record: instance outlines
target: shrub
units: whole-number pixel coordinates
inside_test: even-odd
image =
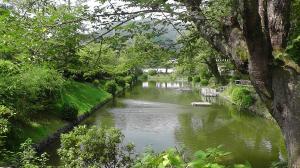
[[[185,153],[183,151],[179,151],[176,149],[172,148],[167,150],[160,153],[156,153],[152,151],[151,150],[146,152],[140,157],[138,159],[135,163],[134,167],[136,168],[165,167],[170,167],[183,168],[187,167],[196,168],[225,168],[225,167],[222,163],[222,161],[226,160],[230,154],[229,152],[225,152],[221,150],[221,146],[220,146],[216,148],[208,148],[207,150],[203,151],[202,150],[198,151],[194,154],[193,160],[191,160],[185,157]],[[241,168],[251,168],[251,164],[235,164],[237,165],[226,166],[230,167]]]
[[[188,76],[187,80],[189,81],[187,82],[192,82],[193,80],[194,79],[190,76]]]
[[[298,37],[292,40],[291,44],[288,45],[286,51],[286,52],[292,59],[293,60],[299,65],[300,65],[300,36],[298,36]]]
[[[128,83],[131,87],[133,83],[133,77],[131,76],[126,76],[124,79],[126,83]]]
[[[132,144],[124,145],[123,141],[124,137],[119,129],[113,128],[105,129],[107,128],[99,128],[95,127],[88,128],[85,126],[79,126],[69,133],[61,135],[61,146],[58,150],[58,153],[61,159],[63,166],[68,167],[112,167],[119,168],[128,167],[132,167],[133,160],[132,155],[134,147]]]
[[[93,80],[93,85],[97,87],[98,86],[100,85],[100,81],[98,79],[94,79],[96,80]]]
[[[251,92],[247,89],[243,87],[235,87],[231,92],[231,97],[233,101],[234,102],[239,106],[243,108],[247,108],[254,104],[254,99],[251,95]]]
[[[140,77],[140,78],[142,81],[146,81],[148,79],[148,75],[146,74],[142,74]]]
[[[113,98],[115,96],[117,89],[117,84],[113,79],[112,81],[108,81],[105,85],[105,87],[106,91],[113,95]]]
[[[61,74],[56,71],[56,70],[41,66],[29,65],[22,67],[19,73],[14,75],[8,76],[4,78],[0,78],[0,100],[3,105],[8,105],[14,108],[18,111],[20,115],[42,111],[46,110],[47,108],[51,107],[51,103],[53,103],[55,99],[60,93],[60,91],[63,87],[65,82]]]
[[[64,120],[69,121],[73,121],[77,119],[78,111],[79,111],[77,107],[75,107],[77,106],[71,103],[64,103],[61,110],[61,118]]]
[[[10,76],[18,73],[18,68],[15,64],[10,61],[0,59],[0,76]]]
[[[207,86],[209,83],[207,79],[202,79],[200,83],[202,86]]]
[[[203,68],[200,69],[200,76],[201,80],[204,79],[208,80],[213,76],[208,70],[208,69],[203,67]]]
[[[6,137],[7,133],[11,132],[10,131],[11,125],[11,121],[10,121],[13,116],[15,115],[14,111],[6,107],[7,106],[0,105],[0,157],[1,155],[1,150],[3,146],[5,141],[4,140]]]
[[[116,78],[115,80],[119,87],[120,86],[123,88],[127,87],[126,86],[126,81],[123,79],[119,77],[120,78]]]
[[[47,168],[47,162],[48,160],[46,152],[40,155],[39,155],[33,147],[32,148],[33,144],[31,139],[27,139],[24,143],[21,144],[20,148],[20,152],[17,153],[18,160],[17,161],[18,166],[16,167],[33,168]]]
[[[151,76],[153,76],[157,74],[157,71],[155,70],[149,70],[148,74]]]
[[[197,77],[194,77],[193,81],[196,83],[199,83],[201,80],[199,76],[195,76]]]

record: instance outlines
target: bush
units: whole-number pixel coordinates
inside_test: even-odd
[[[140,77],[140,78],[142,81],[146,81],[148,79],[148,75],[146,74],[142,74]]]
[[[33,168],[47,168],[47,162],[48,160],[46,152],[40,155],[39,155],[33,147],[33,144],[31,139],[27,139],[24,143],[21,144],[20,148],[20,152],[17,153],[17,158],[18,156],[17,162],[18,166],[16,167]]]
[[[204,79],[209,80],[213,75],[209,72],[207,68],[204,67],[200,69],[200,76],[201,80]]]
[[[96,80],[93,80],[93,85],[97,87],[100,85],[100,81],[98,79],[94,79]]]
[[[197,77],[194,77],[193,81],[196,83],[199,83],[201,80],[199,76],[195,76]]]
[[[8,76],[4,78],[0,78],[0,100],[2,100],[1,104],[10,106],[14,108],[21,115],[31,113],[35,113],[40,111],[44,111],[51,106],[57,96],[59,96],[60,92],[64,85],[64,80],[61,74],[56,71],[56,70],[41,66],[26,65],[28,66],[23,66],[18,74]]]
[[[190,76],[188,76],[187,80],[189,81],[187,82],[192,82],[193,80],[194,79]]]
[[[127,87],[126,86],[126,81],[123,79],[119,77],[120,78],[116,78],[116,80],[115,80],[117,84],[123,88]]]
[[[94,126],[88,129],[86,126],[79,126],[69,133],[61,135],[61,147],[57,150],[62,162],[62,166],[67,167],[113,167],[117,168],[128,167],[132,167],[133,160],[132,155],[134,147],[132,144],[124,145],[123,141],[124,137],[119,129],[113,128],[105,129],[107,128],[98,128]]]
[[[233,102],[237,104],[239,106],[243,108],[249,108],[252,104],[253,106],[254,100],[255,99],[251,96],[251,92],[247,89],[243,87],[235,87],[231,92],[231,97]]]
[[[124,79],[126,83],[128,83],[131,87],[133,83],[133,77],[131,76],[126,76]]]
[[[61,118],[64,120],[69,121],[73,121],[77,119],[78,111],[79,111],[77,107],[75,107],[77,106],[71,103],[64,103],[61,110]]]
[[[0,59],[0,76],[10,76],[18,73],[18,67],[13,63],[11,61],[3,60]]]
[[[202,86],[207,86],[209,83],[207,79],[202,79],[200,83]]]
[[[156,153],[152,151],[151,150],[146,152],[140,157],[138,159],[135,163],[134,167],[137,168],[163,167],[166,168],[172,167],[181,168],[189,167],[194,168],[225,168],[222,162],[223,161],[227,159],[230,154],[229,152],[225,152],[221,150],[221,146],[220,146],[216,148],[208,148],[207,150],[203,151],[201,150],[196,152],[192,160],[188,158],[184,155],[187,155],[182,151],[178,151],[177,149],[171,148],[167,150],[160,153]],[[237,164],[233,165],[227,166],[226,167],[243,168],[251,168],[250,164]]]
[[[7,106],[0,105],[0,157],[1,155],[1,150],[3,146],[5,141],[3,140],[7,137],[5,136],[10,132],[11,124],[11,120],[10,122],[11,118],[15,115],[15,112],[12,110],[6,107]]]
[[[115,95],[117,90],[117,84],[113,79],[112,81],[108,81],[105,85],[105,90],[111,94],[112,94],[114,98]]]
[[[149,70],[148,74],[151,76],[153,76],[157,74],[157,71],[155,70]]]

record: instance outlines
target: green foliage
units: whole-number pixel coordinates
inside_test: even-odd
[[[227,89],[227,91],[231,98],[233,102],[242,108],[249,108],[252,104],[253,106],[254,101],[255,101],[251,94],[251,93],[247,88],[243,87],[241,87],[231,86],[231,87]]]
[[[11,161],[10,154],[11,156],[11,152],[7,151],[5,146],[6,144],[6,138],[8,133],[10,132],[11,128],[11,120],[15,114],[16,113],[12,110],[2,105],[0,105],[0,165],[4,165]]]
[[[19,165],[19,167],[30,168],[46,168],[47,161],[48,161],[46,153],[44,153],[40,156],[39,157],[37,153],[34,148],[33,150],[32,144],[33,146],[31,139],[27,139],[22,145],[21,143],[20,151],[22,151],[18,153],[18,157],[21,158],[17,161]]]
[[[285,161],[280,161],[278,162],[274,162],[272,163],[270,168],[288,168],[288,163]]]
[[[14,75],[18,73],[18,67],[13,63],[11,61],[5,60],[0,59],[0,75],[1,77]]]
[[[206,79],[202,79],[200,83],[202,86],[207,86],[209,83],[210,82]]]
[[[128,85],[129,84],[131,87],[133,84],[133,77],[131,76],[126,76],[124,79]]]
[[[120,130],[113,128],[106,129],[93,127],[89,129],[85,126],[79,126],[69,133],[61,135],[61,146],[58,152],[61,159],[62,163],[65,167],[117,167],[121,168],[126,167],[131,167],[132,162],[132,154],[134,146],[130,144],[123,146],[123,136]]]
[[[249,53],[247,49],[247,46],[241,46],[236,49],[236,53],[242,61],[247,61],[249,57]]]
[[[16,113],[12,110],[2,105],[0,105],[0,138],[2,138],[2,136],[9,132],[10,128],[9,124],[10,125],[9,121],[15,114]],[[0,143],[1,145],[1,140]]]
[[[287,46],[286,51],[286,52],[292,59],[293,60],[299,65],[300,65],[300,34],[298,37],[292,40],[291,44]]]
[[[155,167],[164,168],[174,167],[179,168],[187,168],[185,167],[192,168],[224,168],[229,166],[226,166],[221,163],[223,162],[230,153],[222,151],[220,146],[216,148],[210,148],[204,151],[199,150],[201,151],[196,152],[193,160],[190,160],[186,158],[184,152],[181,152],[173,148],[167,150],[160,153],[156,153],[150,150],[147,151],[136,160],[134,167],[137,168],[151,168]],[[238,164],[240,165],[236,165],[230,166],[230,167],[239,168],[251,168],[251,164],[245,164],[247,165]]]
[[[96,88],[97,87],[100,85],[100,81],[98,79],[94,79],[96,80],[93,80],[93,84]]]
[[[134,166],[132,167],[137,168],[146,168],[159,167],[163,168],[168,167],[184,167],[185,163],[179,152],[174,149],[169,149],[165,151],[157,154],[151,150],[146,151],[145,153],[138,158]]]
[[[140,80],[144,81],[148,80],[148,75],[147,74],[143,74],[140,76]]]
[[[0,93],[1,103],[5,105],[14,107],[18,113],[18,115],[25,115],[29,113],[37,113],[35,112],[46,110],[49,106],[59,94],[64,84],[64,80],[60,73],[53,69],[48,68],[44,66],[39,66],[27,65],[22,67],[19,73],[14,75],[9,76],[0,79]]]
[[[157,74],[157,71],[155,70],[149,70],[148,74],[151,76],[153,76]]]
[[[208,71],[208,67],[207,69],[204,65],[199,71],[200,71],[200,76],[201,80],[204,79],[209,80],[212,76],[212,74]]]
[[[193,79],[193,80],[195,83],[199,83],[201,80],[200,76],[195,76]]]
[[[291,24],[290,28],[289,37],[289,41],[293,41],[292,40],[297,38],[299,36],[300,32],[300,26],[299,28],[300,20],[299,16],[300,12],[299,14],[300,8],[300,1],[298,0],[294,0],[292,1],[291,2],[290,23]]]
[[[116,94],[117,90],[117,86],[118,86],[116,82],[113,80],[106,82],[105,87],[106,91],[111,94],[113,95],[113,98]]]
[[[118,86],[122,86],[120,87],[124,88],[126,87],[126,83],[125,79],[124,79],[120,77],[117,77],[119,78],[115,78],[117,79],[115,80]]]
[[[193,81],[193,77],[189,76],[188,76],[187,80],[189,81],[187,82],[192,82]]]
[[[69,133],[61,135],[61,146],[58,152],[62,162],[63,166],[68,167],[122,167],[145,168],[167,168],[171,167],[182,168],[223,168],[227,167],[238,168],[251,168],[250,164],[241,164],[229,166],[224,164],[228,159],[230,153],[222,151],[220,146],[216,148],[209,148],[204,151],[200,151],[196,152],[192,160],[184,157],[187,155],[182,151],[178,151],[177,149],[171,148],[163,152],[157,153],[150,149],[136,158],[133,151],[135,147],[131,144],[123,146],[123,139],[124,137],[119,129],[111,128],[107,129],[94,127],[88,128],[85,126],[79,126]]]
[[[61,118],[64,120],[69,121],[73,121],[77,119],[78,111],[78,109],[75,104],[71,103],[64,103],[61,110]]]
[[[79,56],[79,60],[82,65],[83,66],[79,67],[79,71],[83,72],[84,78],[90,80],[96,77],[99,77],[107,73],[111,74],[118,73],[114,71],[116,68],[118,64],[118,60],[117,55],[110,46],[109,44],[103,44],[103,42],[100,43],[92,43],[86,46],[79,50],[78,54]]]

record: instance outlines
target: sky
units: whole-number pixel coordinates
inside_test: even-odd
[[[88,6],[90,11],[92,12],[96,6],[107,7],[111,5],[107,2],[101,5],[97,0],[70,0],[72,6],[79,5],[86,5]],[[127,4],[126,3],[122,1],[118,0],[111,0],[111,2],[114,6],[115,8],[119,8],[118,7],[125,11],[131,12],[140,10],[140,9],[136,7],[126,8],[123,6]],[[84,33],[87,33],[93,32],[95,31],[92,27],[92,23],[88,22],[84,22],[86,29],[87,27],[87,32]],[[172,27],[168,27],[169,31],[167,36],[171,37],[172,36],[178,36],[175,30],[176,29],[172,30]],[[68,3],[68,0],[54,0],[59,4]],[[162,19],[165,17],[161,15],[154,15],[155,18]],[[106,8],[105,10],[108,12],[113,12],[113,10],[111,9]],[[143,17],[138,17],[133,20],[141,20],[142,18]],[[170,3],[174,2],[172,1],[174,0],[169,0]],[[0,0],[0,3],[4,1],[2,0]],[[100,31],[101,33],[101,30]]]

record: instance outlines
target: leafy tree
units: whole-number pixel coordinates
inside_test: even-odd
[[[113,95],[113,97],[115,97],[117,90],[117,86],[118,86],[116,82],[113,80],[109,81],[105,84],[105,87],[106,91]]]
[[[130,144],[123,146],[123,136],[119,129],[112,128],[108,128],[110,129],[91,127],[89,130],[86,126],[79,126],[69,133],[61,135],[61,147],[58,151],[59,155],[61,158],[63,166],[68,167],[127,167],[131,167],[133,160],[133,151],[134,145]]]
[[[61,75],[61,74],[54,70],[55,69],[50,69],[45,66],[24,65],[22,67],[11,70],[14,75],[8,75],[11,73],[3,74],[0,80],[0,91],[1,103],[7,106],[10,106],[15,108],[18,117],[26,115],[28,113],[35,113],[39,111],[44,110],[51,105],[54,100],[59,94],[64,84],[64,80]],[[18,66],[11,64],[0,64],[3,65],[9,65],[14,68]],[[2,65],[2,70],[8,71],[9,69],[3,67]],[[15,69],[19,69],[17,74],[15,71],[18,71]]]
[[[6,165],[12,161],[14,159],[10,157],[12,152],[11,152],[6,149],[6,138],[9,133],[11,129],[11,121],[15,114],[16,113],[12,110],[2,105],[0,105],[0,159],[0,164],[2,165]]]
[[[82,65],[79,70],[83,72],[83,75],[85,79],[101,78],[102,77],[107,73],[112,75],[116,74],[114,70],[118,64],[118,60],[116,52],[113,51],[109,44],[105,44],[101,43],[92,43],[79,50],[78,54],[80,58],[79,59]]]
[[[77,119],[78,111],[79,111],[77,107],[73,104],[69,103],[64,103],[61,110],[62,119],[69,121],[75,121]]]
[[[33,144],[31,140],[32,139],[28,139],[23,143],[22,143],[20,147],[20,151],[18,154],[19,160],[16,161],[19,167],[30,168],[44,168],[48,167],[47,164],[48,159],[46,153],[41,154],[41,156],[38,155],[36,151],[32,146]]]
[[[124,90],[126,86],[126,82],[125,79],[124,79],[120,77],[116,78],[115,80],[118,86],[122,87]]]

